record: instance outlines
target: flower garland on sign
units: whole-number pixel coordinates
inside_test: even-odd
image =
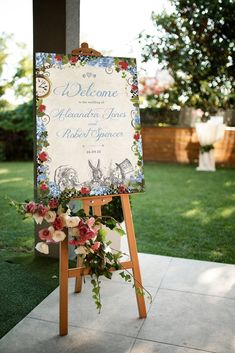
[[[125,234],[119,223],[112,217],[108,216],[87,216],[82,209],[75,211],[70,207],[69,203],[70,199],[61,194],[60,198],[45,199],[37,204],[33,201],[22,203],[11,201],[11,204],[16,207],[17,211],[23,215],[24,219],[33,218],[37,224],[45,225],[38,233],[40,240],[35,246],[36,250],[44,254],[49,254],[49,244],[58,243],[64,240],[68,233],[69,239],[69,244],[75,246],[75,254],[83,259],[83,266],[89,269],[89,273],[91,277],[91,283],[93,287],[92,291],[92,295],[99,313],[102,307],[100,293],[100,276],[104,276],[110,280],[112,277],[112,270],[123,270],[120,260],[124,254],[111,248],[111,241],[107,241],[107,235],[110,230],[115,231],[120,236]],[[132,274],[126,269],[118,274],[127,282],[131,282]],[[151,295],[143,286],[135,288],[139,295],[144,295],[144,292],[148,293],[148,297],[152,300]]]

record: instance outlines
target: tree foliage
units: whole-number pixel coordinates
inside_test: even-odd
[[[34,102],[30,101],[29,102],[18,105],[15,109],[9,110],[7,110],[0,112],[0,129],[10,132],[14,133],[18,133],[25,132],[28,134],[28,138],[32,140],[33,130],[33,103]]]
[[[0,90],[0,110],[10,109],[12,105],[7,99],[5,95],[9,89],[12,92],[15,99],[20,98],[20,102],[26,102],[32,99],[32,84],[33,80],[32,71],[32,60],[31,56],[27,53],[25,44],[16,42],[13,38],[13,35],[9,34],[2,33],[0,36],[0,73],[1,77]],[[13,71],[11,76],[8,74]]]
[[[33,153],[33,102],[29,101],[18,106],[14,109],[0,111],[0,160],[27,160],[32,159]]]
[[[6,63],[8,55],[7,52],[7,43],[6,43],[8,36],[7,36],[4,34],[3,33],[1,37],[0,35],[0,76],[2,77],[4,66]],[[3,99],[2,101],[2,96],[4,95],[7,88],[7,83],[5,80],[1,79],[0,84],[0,109],[3,108],[8,105],[7,100]]]
[[[143,33],[140,34],[140,41],[145,43],[143,51],[143,60],[146,61],[157,57],[159,63],[168,70],[174,79],[174,83],[168,91],[159,95],[158,101],[162,102],[162,106],[172,106],[173,104],[184,105],[202,109],[206,113],[213,113],[219,109],[234,108],[235,102],[234,86],[235,78],[235,18],[233,15],[235,11],[235,2],[232,0],[172,0],[171,2],[174,6],[174,11],[170,14],[164,12],[159,15],[153,13],[152,18],[157,30],[157,36],[153,36]]]
[[[16,43],[14,40],[12,35],[2,34],[0,37],[0,73],[1,77],[0,90],[0,160],[25,159],[32,158],[33,144],[33,109],[32,96],[33,92],[32,87],[32,59],[26,52],[24,44]],[[13,96],[22,103],[16,106],[9,102],[7,94],[10,89],[13,94]],[[20,59],[15,63],[14,70],[12,70],[13,61],[11,60],[13,54]],[[8,74],[12,72],[11,76]]]

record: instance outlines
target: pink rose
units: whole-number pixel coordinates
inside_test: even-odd
[[[79,227],[79,232],[81,237],[85,236],[90,230],[89,226],[85,224],[84,224],[80,226]]]
[[[90,217],[87,221],[86,223],[90,228],[93,227],[93,226],[95,222],[95,218],[94,217]]]
[[[138,133],[135,133],[134,138],[137,142],[139,140],[141,136],[140,137],[140,133],[136,132]]]
[[[82,225],[84,226],[79,227],[79,233],[80,235],[78,241],[79,241],[79,245],[83,245],[86,241],[91,239],[95,237],[97,234],[97,232],[93,230],[92,230],[86,225]]]
[[[29,213],[33,214],[36,210],[36,204],[32,201],[30,201],[26,206],[26,212]]]
[[[118,192],[121,194],[125,194],[129,192],[128,191],[126,187],[122,185],[121,184],[118,188]]]
[[[70,240],[69,241],[69,245],[78,246],[79,245],[79,241],[74,239]]]
[[[48,228],[44,228],[40,230],[39,233],[38,233],[41,240],[49,241],[53,241],[52,237],[52,233],[50,232]]]
[[[95,242],[91,247],[91,248],[93,251],[97,251],[100,247],[101,243],[99,242]]]
[[[120,69],[125,70],[127,70],[128,66],[128,63],[124,61],[120,61],[119,64]]]
[[[46,183],[42,183],[40,186],[40,189],[45,191],[46,190],[48,189],[48,185]]]
[[[47,152],[43,151],[44,152],[41,152],[38,156],[39,159],[43,162],[48,160],[48,156]]]
[[[74,57],[74,56],[70,58],[70,63],[72,64],[76,64],[77,60],[78,62],[78,57]]]
[[[55,230],[62,230],[64,227],[64,221],[62,217],[59,216],[58,215],[53,223],[53,226]]]
[[[87,187],[82,187],[80,191],[81,194],[84,195],[89,195],[90,191],[91,190]]]
[[[43,113],[44,111],[45,113],[46,107],[46,106],[42,104],[41,104],[38,109],[38,111]]]
[[[98,233],[98,229],[93,229],[88,226],[88,224],[87,224],[81,219],[78,225],[78,227],[74,228],[73,228],[78,234],[75,235],[78,236],[78,245],[83,245],[86,241],[91,239],[95,237],[97,234]],[[94,217],[91,217],[91,223],[93,223],[94,222],[92,218]]]
[[[53,209],[57,208],[59,204],[58,199],[52,199],[48,202],[48,206],[52,209]]]
[[[138,89],[138,87],[137,86],[133,84],[131,87],[132,92],[133,91],[137,91]]]
[[[47,206],[46,208],[43,204],[39,203],[41,204],[38,204],[37,213],[38,211],[39,216],[44,217],[48,211],[49,210]]]

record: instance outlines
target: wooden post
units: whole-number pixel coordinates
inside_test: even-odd
[[[127,194],[125,195],[121,195],[121,200],[123,213],[125,222],[128,242],[130,254],[130,258],[131,258],[135,287],[140,289],[141,291],[142,289],[142,283],[140,270],[138,257],[137,248],[134,230],[132,215],[130,204],[129,195]],[[144,296],[139,294],[136,291],[136,296],[140,318],[144,318],[147,316],[145,303]]]

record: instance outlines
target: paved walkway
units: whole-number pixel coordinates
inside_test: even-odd
[[[144,254],[139,254],[144,285],[148,288],[154,299],[152,305],[148,304],[148,318],[144,320],[138,319],[137,309],[134,290],[130,284],[125,284],[116,272],[112,281],[103,280],[102,287],[102,296],[103,306],[102,313],[98,315],[91,297],[91,287],[88,279],[83,289],[82,293],[77,295],[73,293],[74,279],[71,279],[69,289],[69,335],[64,337],[58,336],[58,288],[54,291],[0,341],[0,353],[130,353],[200,353],[205,352],[228,353],[235,353],[235,266],[223,264],[198,261]]]

